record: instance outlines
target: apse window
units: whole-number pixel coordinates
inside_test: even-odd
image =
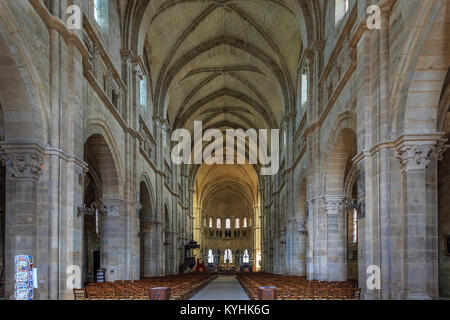
[[[97,24],[103,29],[108,29],[109,23],[109,7],[108,0],[94,0],[94,18]]]
[[[246,228],[247,228],[248,224],[247,223],[247,218],[244,218],[244,222],[243,227]]]
[[[342,20],[343,20],[345,16],[349,10],[349,0],[336,0],[335,3],[335,23],[337,24]]]
[[[213,220],[211,217],[209,220],[209,228],[213,228]]]
[[[216,228],[219,229],[221,228],[221,221],[222,220],[218,219],[217,220]]]
[[[208,264],[213,264],[214,262],[214,258],[212,250],[209,250],[208,253]]]
[[[146,109],[147,109],[147,79],[144,75],[140,81],[140,104],[141,108]]]
[[[240,228],[240,222],[239,218],[236,219],[235,228],[238,229]]]
[[[226,219],[226,227],[225,225],[226,229],[231,229],[231,220],[230,219]]]
[[[229,249],[228,248],[225,252],[224,258],[225,262],[229,262],[231,264],[233,261],[232,255],[232,251]]]
[[[249,264],[250,260],[249,254],[247,248],[244,252],[243,259],[243,263],[245,264]]]

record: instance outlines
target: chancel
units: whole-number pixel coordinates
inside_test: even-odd
[[[450,0],[120,0],[0,0],[0,300],[431,300],[450,299],[450,84]],[[212,315],[214,310],[186,305],[185,315]]]

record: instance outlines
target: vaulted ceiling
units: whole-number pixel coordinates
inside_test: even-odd
[[[153,0],[148,3],[147,14],[147,22],[148,28],[145,41],[145,49],[149,66],[154,105],[162,109],[172,127],[193,129],[193,121],[203,121],[204,127],[225,128],[278,128],[284,111],[294,102],[298,65],[302,48],[302,41],[298,16],[299,5],[296,0]]]
[[[257,205],[259,200],[258,191],[258,180],[257,175],[254,169],[251,165],[202,165],[198,171],[195,186],[194,206],[203,207],[212,200],[216,200],[217,195],[221,195],[220,199],[241,199],[247,203],[248,208],[252,208]]]
[[[145,32],[139,34],[139,43],[144,43],[144,51],[149,70],[149,77],[152,93],[152,101],[158,115],[165,115],[172,129],[183,128],[193,131],[195,121],[203,121],[203,129],[272,129],[279,128],[284,114],[295,108],[299,65],[303,47],[306,26],[302,11],[307,2],[296,0],[151,0],[147,4],[141,25]],[[246,201],[250,208],[258,202],[258,167],[250,165],[203,165],[190,168],[196,191],[194,205],[202,206],[216,194],[225,194],[224,199],[238,197]]]

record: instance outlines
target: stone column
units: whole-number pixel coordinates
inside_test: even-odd
[[[115,199],[102,199],[101,201],[104,206],[101,211],[101,221],[100,226],[101,244],[100,248],[101,260],[101,268],[107,268],[106,275],[106,281],[122,280],[123,270],[120,269],[124,267],[124,254],[122,246],[123,242],[126,240],[121,229],[121,223],[124,213],[122,209],[121,200]]]
[[[309,200],[305,202],[306,212],[307,217],[305,234],[306,242],[306,249],[305,247],[306,253],[306,276],[308,280],[314,279],[314,236],[313,238],[314,232],[314,218],[311,213],[313,209],[313,201]]]
[[[140,224],[141,229],[140,236],[142,238],[143,246],[143,254],[140,255],[144,257],[144,261],[141,262],[141,265],[143,265],[143,272],[144,277],[152,277],[152,242],[153,244],[152,237],[152,232],[153,224],[151,220],[147,220],[141,219]]]
[[[203,221],[202,212],[202,208],[197,206],[196,208],[194,205],[194,240],[197,241],[200,246],[200,250],[195,250],[193,251],[197,253],[195,258],[201,258],[201,249],[203,249],[207,250],[209,248],[204,248],[203,246],[202,219]]]
[[[164,128],[164,120],[158,117],[154,117],[155,137],[157,141],[156,156],[156,165],[159,171],[157,171],[155,188],[156,190],[156,213],[157,221],[155,233],[155,241],[154,245],[157,270],[155,275],[165,275],[165,259],[164,236],[164,230],[163,226],[165,222],[164,211],[164,181],[165,177],[164,172],[164,158],[162,137]]]
[[[8,299],[14,299],[14,257],[17,255],[33,255],[35,267],[39,268],[42,262],[45,266],[49,258],[43,254],[38,256],[37,212],[38,200],[38,183],[43,163],[43,148],[36,144],[1,143],[1,157],[4,164],[7,169],[6,177],[5,238],[5,297]]]
[[[438,263],[436,256],[437,246],[432,238],[436,236],[429,230],[434,230],[434,224],[437,220],[437,211],[432,208],[436,205],[431,203],[434,197],[427,196],[433,187],[427,184],[427,174],[429,170],[436,170],[437,166],[431,164],[446,148],[436,146],[436,142],[441,140],[441,134],[424,136],[403,137],[397,144],[398,157],[402,167],[402,174],[405,228],[404,235],[406,249],[405,272],[403,287],[405,298],[413,300],[428,300],[436,298],[436,292],[430,284],[436,283],[437,274],[436,270]]]
[[[163,252],[161,247],[162,245],[161,234],[163,227],[160,222],[154,221],[151,225],[151,240],[152,238],[151,247],[151,276],[162,276],[163,274],[161,263],[161,252]]]
[[[323,199],[324,207],[324,211],[327,217],[327,270],[328,272],[327,281],[343,281],[347,280],[346,253],[347,255],[346,244],[346,223],[344,209],[344,196],[324,196]]]
[[[315,280],[326,281],[328,278],[327,266],[328,262],[327,255],[327,218],[323,211],[322,202],[319,198],[313,200],[313,203],[311,215],[313,216],[312,227],[313,232],[312,233],[313,242],[312,246],[314,255],[313,256],[313,275],[312,279]]]
[[[257,254],[262,252],[261,251],[261,224],[260,220],[261,214],[260,206],[259,205],[254,207],[254,216],[252,228],[253,229],[253,233],[254,245],[253,244],[254,252],[254,259],[255,261],[254,266],[259,268],[260,270],[261,266],[261,265],[257,266]]]
[[[49,178],[48,182],[49,208],[49,240],[48,283],[49,287],[48,292],[50,300],[57,300],[59,296],[59,274],[58,270],[59,258],[59,212],[60,207],[59,198],[60,192],[59,188],[60,170],[60,157],[52,153],[49,157]],[[61,146],[60,133],[61,107],[60,103],[61,99],[61,86],[60,63],[65,60],[61,53],[61,48],[64,48],[64,44],[60,40],[59,32],[55,29],[50,29],[50,96],[50,100],[51,120],[49,142],[50,146],[59,149]]]

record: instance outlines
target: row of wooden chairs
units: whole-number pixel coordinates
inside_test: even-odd
[[[304,277],[286,276],[263,273],[256,273],[252,274],[246,273],[240,273],[237,278],[250,298],[253,300],[259,300],[259,287],[275,287],[277,300],[360,300],[361,291],[355,282],[347,281],[340,282],[332,281],[309,281]]]
[[[205,273],[192,273],[183,275],[162,277],[148,278],[136,281],[120,281],[101,283],[93,283],[89,284],[83,289],[74,289],[73,291],[75,300],[150,300],[150,289],[160,287],[166,287],[170,289],[169,300],[185,300],[189,299],[216,278],[217,274]]]

